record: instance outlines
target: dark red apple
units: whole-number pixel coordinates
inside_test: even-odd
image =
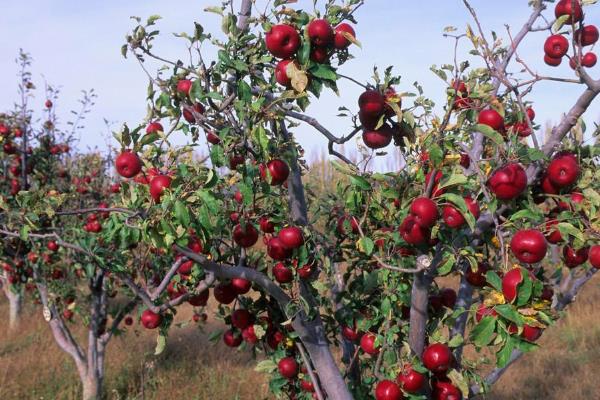
[[[467,282],[472,285],[478,287],[484,287],[487,283],[486,274],[489,269],[488,265],[484,263],[479,263],[475,271],[471,267],[467,268],[465,275]]]
[[[365,334],[361,337],[360,344],[361,349],[366,353],[370,355],[376,355],[380,352],[379,346],[375,346],[375,343],[376,335],[370,332]]]
[[[396,381],[405,392],[413,394],[418,393],[423,387],[426,379],[425,375],[414,370],[410,364],[407,364],[397,377]]]
[[[554,34],[547,38],[544,45],[544,50],[546,55],[552,58],[560,58],[564,56],[568,51],[569,47],[569,43],[567,39],[563,35],[559,34]]]
[[[414,200],[411,204],[409,211],[414,218],[415,222],[422,228],[429,228],[435,225],[439,215],[437,205],[434,201],[429,198],[425,197],[419,197]]]
[[[329,59],[329,50],[325,47],[313,47],[310,52],[310,60],[320,64],[326,63]]]
[[[478,308],[475,315],[476,321],[479,322],[486,316],[491,316],[493,317],[498,315],[496,311],[492,308],[490,308],[486,307],[482,302]]]
[[[246,279],[242,278],[233,278],[231,281],[231,285],[236,295],[242,295],[247,293],[251,290],[252,282]]]
[[[553,186],[559,189],[571,186],[576,182],[580,174],[580,168],[577,159],[573,154],[567,153],[563,153],[554,158],[550,163],[546,171],[546,174]]]
[[[291,379],[296,377],[298,373],[298,365],[293,357],[286,357],[281,359],[278,363],[278,368],[279,372],[282,376],[286,378]]]
[[[544,61],[547,65],[557,67],[555,66],[559,66],[562,62],[562,58],[555,58],[551,57],[546,54],[544,57]]]
[[[215,298],[219,303],[224,304],[229,304],[233,302],[237,296],[235,291],[232,285],[228,283],[221,283],[215,287],[213,293]]]
[[[278,236],[281,241],[283,245],[289,249],[296,249],[300,247],[304,244],[304,239],[302,229],[298,227],[293,226],[289,226],[281,229]]]
[[[492,109],[487,109],[482,111],[481,111],[478,117],[478,123],[481,124],[486,125],[495,130],[500,132],[504,130],[504,120],[502,116],[496,110]]]
[[[150,184],[150,188],[149,189],[151,197],[153,198],[155,202],[159,202],[164,191],[166,189],[170,188],[172,181],[171,177],[167,175],[158,175],[153,178]]]
[[[209,296],[209,290],[207,289],[196,295],[194,295],[188,298],[188,303],[193,306],[198,307],[206,306]]]
[[[236,225],[233,230],[233,240],[240,246],[246,248],[251,247],[257,242],[258,238],[258,232],[254,226],[247,222],[243,228],[241,224]]]
[[[430,235],[430,231],[426,228],[422,228],[417,222],[414,216],[408,215],[403,221],[399,228],[400,233],[402,237],[408,244],[415,245],[420,245],[428,242]]]
[[[238,347],[242,342],[242,336],[234,330],[231,329],[226,331],[223,335],[223,340],[225,344],[229,347]]]
[[[378,149],[383,148],[390,144],[393,136],[392,128],[389,125],[385,124],[376,130],[366,130],[363,132],[362,139],[366,146],[372,149]]]
[[[442,212],[442,217],[447,226],[453,229],[459,228],[464,225],[466,221],[462,213],[455,206],[451,205],[445,205]],[[469,197],[464,198],[468,209],[475,219],[479,218],[480,212],[479,206],[476,201]]]
[[[523,327],[523,332],[522,330],[521,336],[526,340],[530,342],[534,342],[537,341],[542,334],[543,333],[543,329],[538,327],[534,327],[526,324]]]
[[[293,281],[293,271],[282,263],[280,262],[274,266],[272,271],[276,281],[279,283],[288,283]]]
[[[265,180],[267,179],[267,169],[271,179],[270,184],[274,186],[280,185],[286,181],[289,175],[289,168],[286,162],[279,159],[275,159],[268,162],[266,168],[261,164],[260,172],[261,178]]]
[[[579,22],[583,19],[583,11],[579,0],[574,0],[574,8],[573,5],[573,0],[560,0],[557,4],[555,8],[555,16],[557,19],[564,15],[570,15],[566,22],[568,24]]]
[[[346,235],[351,233],[355,234],[359,233],[359,221],[355,217],[346,215],[339,218],[337,224],[337,230],[338,234],[342,235]],[[350,229],[346,229],[346,221],[347,221]]]
[[[275,71],[275,78],[277,82],[283,86],[287,87],[291,87],[291,79],[287,73],[287,68],[290,63],[295,63],[295,60],[280,60],[276,66]]]
[[[460,390],[449,381],[443,380],[435,380],[433,384],[433,400],[462,400],[462,394]]]
[[[183,108],[182,113],[182,114],[184,118],[188,123],[192,124],[196,123],[196,118],[194,114],[195,113],[199,114],[203,114],[205,111],[205,109],[203,105],[199,103],[195,103],[191,108],[187,107],[187,106]]]
[[[597,56],[592,52],[587,52],[583,57],[581,63],[582,66],[587,68],[591,68],[595,66],[597,62]]]
[[[593,268],[600,269],[600,245],[593,245],[589,250],[589,254],[588,252],[589,257],[589,261]]]
[[[563,249],[563,256],[565,264],[568,268],[574,268],[579,266],[585,263],[588,259],[589,251],[589,247],[584,247],[577,250],[569,246],[565,246]]]
[[[361,112],[365,117],[370,118],[374,118],[379,119],[379,117],[383,115],[385,111],[385,98],[379,91],[373,90],[367,90],[361,94],[358,100],[358,104]]]
[[[149,134],[157,132],[164,132],[164,129],[161,123],[157,121],[149,123],[146,129],[146,133]]]
[[[587,25],[582,28],[578,29],[575,33],[575,37],[577,42],[582,46],[587,46],[595,44],[599,38],[599,32],[596,26],[592,25]]]
[[[177,82],[177,84],[176,89],[179,94],[186,96],[188,96],[191,90],[193,84],[191,80],[187,79],[182,79]]]
[[[286,247],[281,240],[277,237],[273,237],[268,241],[267,248],[267,252],[269,256],[273,259],[277,261],[282,261],[290,257],[292,253],[292,250]]]
[[[54,252],[58,251],[59,247],[59,245],[54,241],[49,241],[46,246],[48,250]]]
[[[238,309],[233,311],[231,315],[231,322],[232,326],[241,330],[242,330],[248,326],[253,322],[253,317],[248,310],[244,309]]]

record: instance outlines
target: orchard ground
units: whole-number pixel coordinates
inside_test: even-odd
[[[107,398],[112,399],[211,399],[215,398],[259,400],[268,398],[268,377],[253,370],[255,364],[249,351],[239,352],[226,348],[222,343],[212,344],[191,319],[193,310],[188,306],[181,306],[177,318],[177,322],[190,322],[187,326],[172,330],[165,352],[159,357],[154,357],[155,332],[144,330],[136,321],[126,335],[115,338],[109,347],[107,363]],[[597,392],[596,360],[600,359],[600,328],[595,321],[600,320],[600,309],[594,305],[600,303],[600,277],[596,276],[584,289],[575,303],[571,306],[563,319],[545,332],[540,341],[543,351],[529,353],[504,375],[487,398],[494,400],[533,400],[592,399]],[[0,326],[0,400],[46,399],[80,399],[80,384],[73,363],[67,355],[58,350],[42,316],[41,308],[27,304],[21,329],[13,334],[9,333],[6,326]],[[0,321],[7,321],[9,308],[3,296],[0,300]],[[207,333],[220,327],[212,318],[204,328]],[[74,329],[79,335],[83,331]],[[208,308],[215,308],[213,302]]]

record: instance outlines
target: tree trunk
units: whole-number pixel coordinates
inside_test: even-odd
[[[426,270],[415,274],[412,288],[411,299],[410,319],[409,344],[414,355],[421,357],[424,347],[426,335],[426,328],[428,317],[429,292],[432,281],[432,278]],[[416,261],[419,263],[422,256]]]
[[[81,377],[81,380],[83,388],[82,399],[85,400],[97,400],[101,399],[102,393],[102,378],[99,373],[98,369],[94,368],[90,368],[85,376]]]
[[[16,293],[11,291],[10,287],[6,287],[6,295],[8,299],[9,303],[9,328],[11,331],[17,329],[19,324],[21,315],[22,307],[23,296],[21,291]]]

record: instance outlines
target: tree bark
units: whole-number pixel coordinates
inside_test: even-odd
[[[433,280],[430,274],[426,271],[422,271],[416,274],[415,273],[411,295],[410,321],[409,334],[409,345],[412,353],[420,358],[423,352],[424,348],[428,315],[429,290]],[[425,261],[420,259],[428,256],[421,256],[417,259],[417,263]]]
[[[96,369],[89,369],[87,374],[84,376],[80,376],[83,388],[82,397],[83,400],[97,400],[101,399],[102,393],[102,378],[98,372],[100,372]]]
[[[22,308],[23,296],[21,291],[12,292],[10,286],[5,288],[6,296],[9,302],[9,329],[12,331],[16,330],[19,326]]]

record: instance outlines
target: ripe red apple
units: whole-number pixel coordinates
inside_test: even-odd
[[[385,110],[385,97],[379,92],[375,90],[367,90],[361,94],[358,100],[358,103],[360,111],[365,117],[370,118],[374,118],[378,119],[384,114]]]
[[[271,178],[271,185],[273,186],[280,185],[286,181],[289,175],[289,168],[286,162],[279,159],[275,159],[268,162],[266,168],[262,165],[259,167],[261,178],[265,180],[267,179],[267,174],[266,170],[268,170]]]
[[[346,339],[353,342],[357,341],[361,336],[361,335],[355,327],[344,326],[346,325],[342,326],[342,336]]]
[[[519,230],[513,237],[510,244],[511,249],[516,258],[521,262],[531,264],[539,262],[544,259],[547,251],[547,243],[545,237],[540,231],[532,229],[526,230]]]
[[[431,371],[435,373],[443,373],[447,371],[450,367],[453,360],[452,354],[449,348],[446,344],[440,343],[433,343],[425,348],[422,356],[422,360],[425,367]]]
[[[376,355],[378,354],[380,350],[378,346],[376,348],[375,343],[376,335],[370,332],[365,334],[361,337],[360,344],[361,349],[366,353],[370,355]]]
[[[251,290],[252,282],[246,279],[242,278],[234,278],[231,280],[231,284],[232,288],[236,295],[242,295],[247,293]]]
[[[293,357],[286,357],[281,359],[278,363],[278,368],[279,372],[282,376],[286,378],[291,379],[296,377],[298,373],[298,365]]]
[[[567,52],[569,48],[569,43],[567,39],[563,35],[559,34],[554,34],[547,38],[544,45],[544,50],[546,55],[552,58],[560,58],[564,56]]]
[[[300,382],[300,387],[303,391],[308,392],[310,393],[315,391],[314,385],[313,384],[310,380],[302,379]]]
[[[343,50],[350,46],[351,42],[344,36],[344,33],[349,35],[355,38],[356,36],[355,32],[352,26],[346,23],[342,23],[336,27],[334,31],[334,47],[339,50]]]
[[[232,155],[229,160],[229,166],[231,170],[236,170],[237,166],[242,165],[245,163],[245,157],[241,155]]]
[[[226,331],[223,335],[223,340],[225,344],[229,347],[238,347],[242,342],[242,336],[234,330],[231,329]]]
[[[265,34],[265,42],[267,50],[276,57],[284,59],[293,57],[300,45],[300,36],[294,27],[284,24],[279,24],[271,27],[270,31]]]
[[[277,82],[283,86],[287,87],[291,87],[291,79],[287,73],[287,68],[290,63],[297,63],[293,60],[288,60],[282,60],[277,63],[275,70],[275,78]]]
[[[564,15],[570,15],[566,22],[568,24],[579,22],[583,19],[583,11],[579,0],[575,0],[575,5],[573,8],[573,0],[560,0],[557,4],[555,8],[555,16],[558,20],[558,18]]]
[[[149,123],[146,129],[146,134],[149,134],[157,132],[164,132],[164,129],[161,123],[157,121]]]
[[[240,246],[246,248],[251,247],[257,242],[258,238],[258,232],[254,226],[250,223],[246,223],[244,227],[239,224],[234,227],[233,232],[233,240]]]
[[[214,145],[216,145],[220,144],[221,140],[219,136],[215,133],[211,131],[207,132],[206,133],[206,137],[208,142]]]
[[[522,166],[516,163],[509,163],[494,172],[488,180],[486,184],[490,190],[494,193],[497,198],[503,200],[510,200],[516,198],[524,191],[527,186],[527,176]]]
[[[410,364],[406,364],[401,372],[397,377],[397,382],[404,391],[411,394],[418,393],[423,387],[426,379],[425,375],[414,370]]]
[[[310,40],[312,44],[318,47],[326,47],[332,44],[334,37],[334,33],[333,29],[328,21],[324,19],[315,19],[308,24],[307,28],[307,33]]]
[[[546,174],[552,185],[559,189],[573,185],[578,179],[580,172],[579,164],[575,156],[569,153],[564,153],[555,157],[550,163],[547,169]]]
[[[587,68],[591,68],[595,66],[597,62],[597,56],[592,52],[587,52],[583,57],[581,63],[582,66]]]
[[[589,251],[589,247],[584,247],[580,249],[576,250],[568,245],[563,248],[563,256],[565,264],[568,268],[574,268],[585,263],[588,259]]]
[[[505,298],[507,302],[513,302],[517,298],[518,290],[518,286],[522,283],[523,279],[522,272],[520,268],[514,268],[506,273],[502,280],[502,291]]]
[[[463,215],[459,209],[452,205],[445,205],[442,212],[442,217],[444,221],[450,228],[454,229],[459,228],[464,225],[466,221]],[[468,209],[475,219],[479,218],[480,212],[480,208],[476,201],[469,197],[464,198]]]
[[[582,46],[587,46],[595,44],[599,38],[599,32],[596,26],[592,25],[587,25],[582,28],[578,29],[575,33],[575,37],[577,42]]]
[[[233,311],[231,315],[231,322],[232,326],[241,330],[248,326],[252,323],[253,317],[248,310],[244,309],[238,309]]]
[[[549,243],[556,244],[562,242],[563,240],[561,233],[557,228],[555,228],[558,224],[558,220],[554,219],[550,219],[545,222],[544,228],[546,233],[545,234],[546,238]]]
[[[219,303],[224,304],[229,304],[233,302],[237,296],[234,289],[232,285],[228,283],[221,283],[215,287],[213,293],[215,298]]]
[[[273,222],[270,221],[268,217],[260,217],[259,222],[260,230],[265,233],[273,233],[275,229]]]
[[[390,144],[393,136],[392,128],[389,125],[385,124],[376,130],[366,130],[363,132],[362,139],[366,146],[372,149],[378,149],[383,148]]]
[[[425,243],[429,240],[430,236],[430,231],[426,228],[422,228],[417,222],[413,215],[409,215],[404,219],[399,228],[400,233],[403,238],[408,244],[415,245],[420,245]]]
[[[486,125],[495,130],[500,132],[504,130],[504,119],[496,110],[492,109],[488,109],[481,111],[478,117],[478,123],[481,124]]]
[[[290,257],[292,253],[292,250],[286,247],[278,237],[273,237],[268,241],[267,248],[267,252],[270,257],[277,261],[282,261]]]
[[[432,197],[434,198],[439,196],[445,193],[446,191],[447,190],[443,188],[441,189],[438,188],[440,182],[443,177],[443,173],[439,170],[435,175],[434,179],[434,183],[432,193]],[[426,176],[425,183],[425,187],[428,187],[430,181],[432,177],[432,172],[428,172]]]
[[[429,198],[425,197],[419,197],[414,200],[411,204],[409,211],[418,225],[423,228],[429,228],[435,225],[439,215],[438,212],[437,205],[434,201]]]
[[[141,171],[142,167],[142,162],[136,153],[134,153],[130,150],[125,150],[120,154],[118,155],[115,161],[115,166],[118,173],[122,176],[127,178],[131,178],[137,175]]]
[[[547,65],[552,66],[559,66],[562,62],[562,58],[555,58],[551,57],[546,54],[544,57],[544,61]]]
[[[375,391],[375,400],[402,400],[404,397],[402,392],[397,384],[390,380],[384,380],[379,382],[376,386]]]
[[[461,391],[450,382],[443,380],[435,380],[433,384],[433,400],[459,400],[463,399]]]
[[[450,288],[444,288],[440,290],[439,294],[441,299],[442,305],[448,308],[453,309],[456,303],[457,297],[456,291],[454,289]]]
[[[53,252],[54,252],[58,251],[59,247],[59,245],[54,241],[49,241],[47,244],[47,249]]]
[[[244,341],[253,345],[257,343],[258,341],[258,337],[257,337],[254,329],[254,325],[251,325],[242,330],[242,337]]]
[[[537,341],[542,334],[543,333],[543,329],[538,327],[534,327],[526,324],[523,327],[523,332],[522,330],[521,336],[526,340],[530,342],[534,342]]]
[[[289,226],[281,229],[278,236],[284,246],[290,249],[295,249],[301,247],[304,243],[304,239],[302,229],[298,227],[293,226]]]
[[[162,324],[162,316],[153,312],[150,310],[146,310],[142,313],[141,318],[141,322],[143,326],[147,329],[155,329]]]
[[[164,190],[170,188],[172,181],[171,177],[167,175],[158,175],[153,178],[150,184],[149,192],[151,196],[155,202],[160,202],[161,197]]]
[[[588,257],[589,255],[589,261],[593,268],[600,269],[600,245],[593,245],[589,250]]]
[[[186,96],[188,96],[191,90],[193,84],[191,80],[187,79],[182,79],[177,82],[177,84],[176,89],[179,94]]]
[[[279,283],[288,283],[293,281],[293,271],[282,263],[280,262],[274,266],[272,271],[276,281]]]

